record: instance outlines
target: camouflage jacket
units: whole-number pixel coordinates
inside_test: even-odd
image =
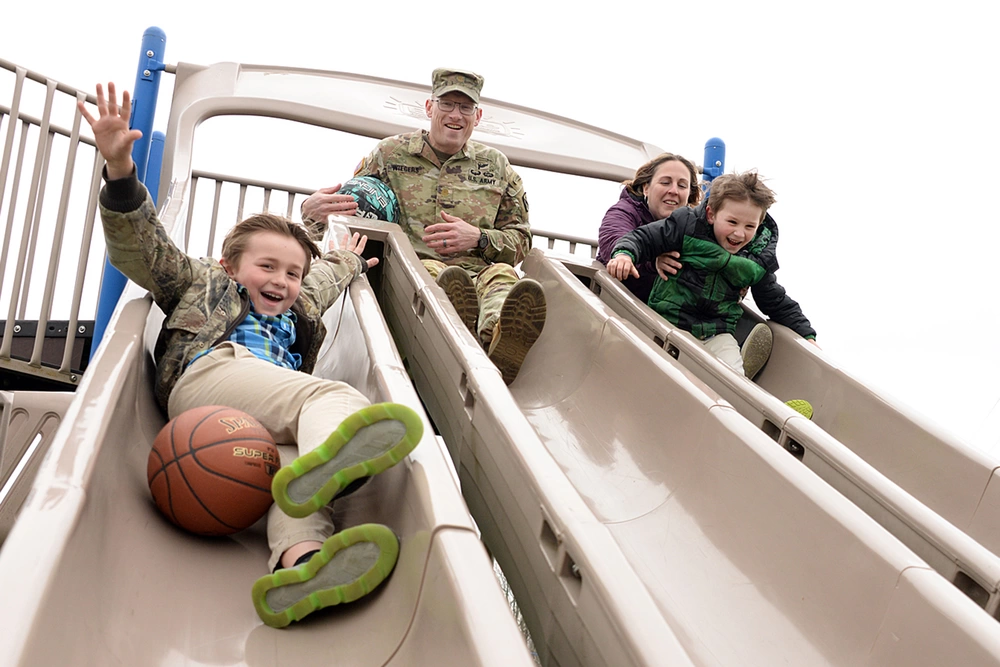
[[[153,202],[133,173],[131,177],[108,182],[101,192],[100,207],[108,254],[111,263],[135,283],[149,291],[166,316],[154,349],[156,368],[155,395],[165,413],[171,390],[191,359],[200,352],[224,341],[249,312],[250,302],[215,259],[189,257],[174,244],[158,219]],[[349,251],[334,251],[311,263],[309,274],[302,280],[301,293],[291,309],[296,313],[296,341],[291,350],[302,355],[301,372],[312,373],[326,329],[321,316],[352,280],[362,272],[362,260]]]
[[[531,234],[528,219],[528,206],[521,178],[513,169],[502,152],[470,140],[460,153],[455,154],[443,164],[425,139],[426,131],[417,131],[384,139],[357,167],[354,176],[374,176],[389,185],[397,196],[401,213],[401,222],[419,258],[439,260],[477,272],[492,263],[518,264],[531,248]],[[482,252],[478,248],[444,258],[421,241],[426,226],[442,222],[441,211],[460,218],[486,232],[490,244]]]

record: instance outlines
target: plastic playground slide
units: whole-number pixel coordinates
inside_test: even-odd
[[[285,630],[263,626],[251,604],[250,587],[267,569],[268,550],[262,522],[229,538],[198,538],[173,527],[154,508],[146,482],[146,460],[153,439],[165,421],[153,398],[150,353],[163,313],[136,287],[130,284],[97,358],[88,370],[15,525],[0,552],[0,589],[3,593],[0,665],[218,664],[229,665],[347,664],[351,665],[420,664],[533,665],[455,483],[454,475],[428,423],[424,439],[410,457],[336,505],[338,529],[370,521],[385,523],[401,536],[401,553],[395,572],[383,587],[354,604],[317,613]],[[326,314],[330,331],[340,330],[323,352],[317,374],[350,382],[374,401],[393,400],[423,412],[382,319],[371,288],[362,277]]]
[[[553,254],[546,262],[561,263],[592,290],[618,316],[638,327],[648,345],[665,352],[719,393],[744,416],[862,508],[995,617],[1000,619],[1000,505],[1000,462],[933,428],[911,411],[884,398],[839,367],[824,354],[781,325],[768,321],[774,337],[773,355],[753,383],[735,373],[716,360],[689,334],[675,327],[637,299],[597,263]],[[782,402],[790,398],[806,398],[814,407],[813,420],[806,420]],[[748,309],[741,323],[742,337],[763,318]],[[535,263],[525,269],[531,275]]]
[[[388,261],[382,281],[381,304],[427,409],[455,458],[463,492],[486,544],[505,570],[544,664],[671,664],[664,656],[639,653],[660,621],[670,628],[653,646],[675,637],[694,664],[710,665],[832,664],[996,664],[1000,659],[1000,625],[846,498],[789,455],[686,368],[651,347],[566,271],[532,251],[523,266],[544,286],[549,307],[545,329],[509,390],[421,266],[400,231],[386,235]],[[659,618],[650,618],[645,595],[653,597]]]
[[[547,325],[515,382],[508,388],[396,226],[354,218],[348,223],[369,235],[382,264],[327,313],[331,341],[316,372],[350,382],[373,399],[405,402],[430,418],[424,441],[406,461],[338,505],[340,527],[364,521],[385,522],[404,538],[394,577],[367,599],[278,631],[261,625],[250,604],[249,587],[266,566],[266,544],[259,527],[234,537],[209,541],[188,536],[163,521],[151,503],[144,474],[149,445],[164,421],[152,399],[150,349],[162,316],[141,291],[130,285],[79,388],[1,553],[0,664],[317,664],[531,664],[481,545],[497,558],[514,592],[543,665],[1000,665],[1000,624],[839,489],[793,457],[697,370],[658,350],[564,268],[534,249],[522,268],[543,284],[548,302]],[[162,217],[179,239],[187,211],[195,128],[207,117],[224,114],[268,115],[378,137],[421,126],[405,105],[427,97],[427,87],[340,73],[224,63],[206,67],[179,63],[161,175]],[[655,148],[579,124],[484,98],[494,129],[483,141],[501,147],[516,164],[612,179],[626,178]],[[473,526],[433,431],[438,431],[454,463]],[[503,135],[511,126],[524,129],[515,139]]]
[[[0,395],[0,545],[6,538],[31,487],[31,483],[73,397],[72,392],[2,391]]]

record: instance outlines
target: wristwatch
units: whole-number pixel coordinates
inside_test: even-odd
[[[489,244],[489,240],[488,236],[485,231],[482,231],[478,243],[478,248],[482,253],[487,248]]]

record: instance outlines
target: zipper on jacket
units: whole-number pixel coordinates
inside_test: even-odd
[[[233,331],[246,319],[250,311],[250,302],[249,295],[245,295],[241,293],[240,297],[243,304],[240,314],[228,327],[225,331],[211,346],[213,348],[217,346],[222,342],[228,340]]]

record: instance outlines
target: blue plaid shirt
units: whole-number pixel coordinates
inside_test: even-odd
[[[289,351],[296,339],[296,314],[290,310],[280,315],[272,316],[256,313],[251,302],[250,311],[242,323],[237,326],[229,337],[230,341],[245,347],[258,358],[292,370],[298,370],[302,364],[301,355]],[[202,352],[193,358],[188,366],[196,360],[211,351],[210,349]],[[241,293],[246,291],[241,284],[238,289]]]

